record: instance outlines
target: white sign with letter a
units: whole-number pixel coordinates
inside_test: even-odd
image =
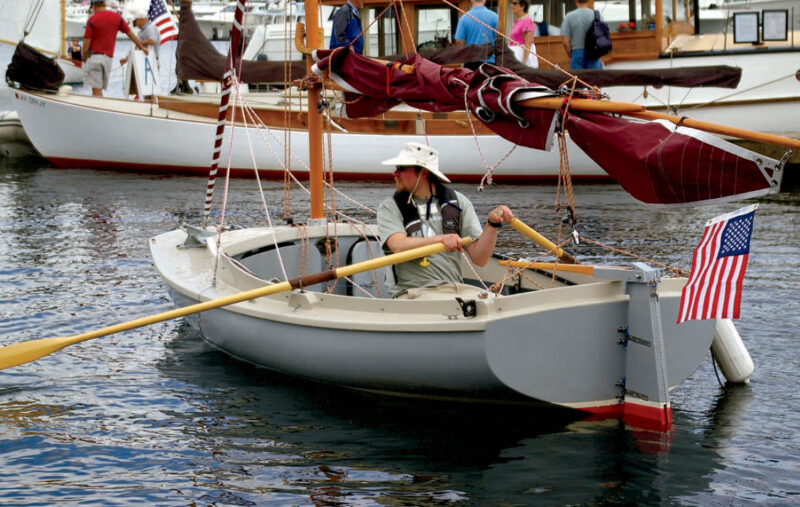
[[[132,95],[141,100],[144,97],[160,94],[158,78],[159,74],[158,64],[154,55],[145,55],[142,51],[138,51],[132,48],[127,57],[127,61],[125,65],[125,75],[123,85],[123,90],[126,96]]]

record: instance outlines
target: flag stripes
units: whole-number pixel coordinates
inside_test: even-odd
[[[752,205],[731,213],[714,218],[707,223],[702,237],[693,255],[690,279],[683,289],[677,323],[689,320],[706,319],[739,318],[740,313],[741,291],[749,254],[749,244],[752,231],[754,212],[758,205]]]
[[[148,12],[148,17],[158,28],[160,36],[160,43],[164,43],[171,40],[176,40],[178,37],[178,30],[173,18],[167,10],[163,0],[151,0]]]

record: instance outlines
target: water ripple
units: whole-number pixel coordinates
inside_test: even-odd
[[[246,366],[208,347],[185,323],[168,322],[84,342],[30,364],[0,372],[0,503],[19,505],[71,504],[370,505],[748,504],[790,504],[798,502],[800,454],[800,396],[796,389],[800,360],[796,350],[800,317],[796,271],[800,267],[799,194],[791,193],[763,200],[756,219],[739,329],[757,365],[751,385],[720,387],[709,360],[672,393],[675,427],[666,442],[607,423],[576,421],[574,415],[405,402],[316,386]],[[147,239],[202,213],[204,178],[175,178],[39,168],[0,169],[0,343],[76,334],[170,309],[166,291],[150,261]],[[652,210],[636,203],[614,186],[581,186],[575,188],[581,233],[605,243],[687,268],[705,219],[735,206]],[[513,203],[516,214],[548,237],[558,238],[560,213],[554,210],[552,187],[495,186],[478,195],[469,184],[456,187],[474,197],[476,209],[483,215],[497,202]],[[259,198],[249,181],[233,181],[231,193],[243,210],[230,215],[242,226],[264,223]],[[389,193],[386,184],[348,183],[339,187],[373,209]],[[531,245],[506,227],[499,232],[502,250],[531,253]],[[619,260],[603,249],[583,244],[575,249],[584,259]],[[283,186],[272,181],[265,185],[269,203],[281,203]],[[297,195],[293,208],[298,221],[306,214],[305,196]],[[339,201],[340,210],[368,220],[362,209]]]

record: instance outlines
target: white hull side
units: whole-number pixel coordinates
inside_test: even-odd
[[[58,58],[57,62],[59,66],[65,74],[64,84],[82,84],[84,79],[83,70],[70,60]]]
[[[339,294],[345,282],[340,280],[336,294],[294,291],[248,301],[186,318],[209,343],[229,354],[262,367],[321,382],[400,395],[495,401],[523,401],[546,402],[584,409],[616,410],[619,387],[617,381],[636,365],[626,364],[626,348],[618,343],[620,326],[627,322],[628,297],[624,283],[600,278],[585,283],[476,301],[476,316],[465,317],[454,300],[399,300],[356,297]],[[217,280],[213,283],[216,237],[209,240],[205,248],[180,249],[186,234],[177,230],[151,239],[154,264],[167,284],[177,306],[213,299],[265,284],[226,255],[221,257]],[[666,379],[670,387],[681,383],[705,358],[713,336],[714,322],[694,322],[679,326],[674,323],[683,280],[664,281],[659,289],[667,362]],[[268,229],[229,232],[222,240],[222,250],[234,257],[245,252],[260,251],[274,240]],[[277,228],[275,241],[284,243],[298,238],[296,229]],[[264,265],[267,270],[278,270],[267,251]],[[321,226],[307,229],[311,239],[320,236]],[[339,234],[354,234],[354,229],[340,223]],[[346,249],[348,240],[341,236],[339,246]],[[287,258],[289,277],[296,276]],[[503,274],[499,264],[495,274]],[[312,257],[310,273],[316,264]]]
[[[609,94],[611,100],[641,104],[653,110],[663,110],[666,104],[674,109],[669,113],[733,127],[800,138],[800,122],[796,121],[800,113],[800,82],[795,77],[800,59],[800,51],[789,51],[760,54],[724,54],[709,56],[698,56],[642,61],[618,62],[608,65],[608,69],[620,70],[692,67],[714,65],[726,65],[743,68],[739,86],[735,89],[709,87],[685,88],[667,86],[657,89],[650,86],[646,87],[647,97],[643,97],[643,87],[607,87],[602,90]]]
[[[32,142],[42,155],[58,166],[120,168],[160,171],[206,173],[211,162],[212,144],[216,129],[215,123],[205,118],[151,108],[150,104],[116,99],[99,99],[83,96],[56,97],[12,90],[17,109]],[[388,178],[392,176],[379,164],[407,141],[427,142],[425,136],[400,136],[356,134],[332,132],[334,173],[340,178]],[[282,172],[284,130],[272,128],[271,133],[237,128],[234,133],[231,167],[239,172],[252,172],[251,144],[259,171],[266,175],[277,175]],[[478,181],[486,173],[473,136],[429,136],[430,144],[440,152],[441,168],[454,181]],[[517,147],[493,173],[498,181],[531,181],[557,178],[559,158],[557,149],[550,152]],[[571,175],[576,178],[608,179],[607,175],[575,145],[569,142]],[[477,142],[486,161],[494,165],[510,152],[514,145],[496,135],[478,136]],[[306,131],[293,131],[291,140],[293,171],[305,175],[308,162],[308,136]],[[227,167],[231,129],[227,128],[219,167]],[[61,129],[68,124],[74,128]]]

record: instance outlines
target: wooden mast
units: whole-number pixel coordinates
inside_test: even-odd
[[[313,86],[308,89],[308,127],[309,149],[309,184],[311,200],[310,209],[310,220],[323,219],[323,192],[322,117],[318,107],[321,96],[321,89],[317,86]],[[322,47],[322,36],[320,28],[318,0],[305,0],[305,13],[307,26],[306,35],[307,47],[313,51]],[[310,74],[313,63],[312,55],[306,55],[307,73]]]
[[[60,5],[61,3],[60,32],[61,36],[59,46],[60,56],[65,59],[67,58],[66,27],[66,0],[61,0]]]

